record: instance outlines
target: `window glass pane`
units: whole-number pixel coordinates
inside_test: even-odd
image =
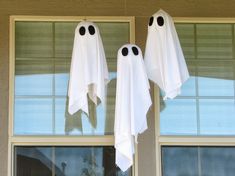
[[[75,135],[95,135],[95,129],[98,128],[97,121],[97,117],[96,110],[93,104],[90,104],[90,114],[89,118],[85,113],[83,113],[80,111],[76,113],[72,116],[68,113],[67,108],[67,100],[63,98],[58,98],[55,103],[56,107],[55,106],[56,112],[56,117],[55,115],[56,122],[55,129],[56,129],[55,133],[58,134],[62,135],[66,134]],[[104,130],[100,129],[100,133],[97,135],[105,135]],[[101,121],[106,119],[103,117],[99,123],[101,123]]]
[[[181,135],[183,134],[187,135],[192,134],[194,135],[197,134],[197,124],[196,111],[195,104],[196,104],[195,100],[185,99],[178,99],[174,101],[169,100],[165,101],[161,101],[161,122],[160,127],[162,136],[163,135],[172,134],[172,133]]]
[[[230,24],[197,24],[196,26],[197,40],[197,57],[200,59],[232,59],[233,57],[232,34],[233,36],[232,29],[232,25]]]
[[[192,61],[188,61],[187,64],[188,69],[190,76],[190,77],[183,85],[181,91],[181,95],[180,93],[179,97],[190,96],[196,96],[196,75],[195,77],[196,71],[196,62]]]
[[[161,102],[160,123],[160,133],[163,135],[235,135],[235,123],[233,122],[235,118],[234,108],[235,94],[235,84],[234,80],[235,73],[234,64],[235,66],[234,53],[234,28],[232,24],[198,24],[176,24],[176,28],[178,33],[190,74],[190,79],[183,85],[181,94],[174,99]],[[194,104],[189,105],[187,101],[183,105],[181,100],[190,100],[194,102]],[[195,48],[189,52],[190,46]],[[178,107],[182,107],[185,106],[185,109]],[[190,112],[191,109],[195,110]]]
[[[201,175],[204,176],[234,176],[235,170],[234,164],[235,162],[235,148],[233,147],[201,147],[200,149],[201,169]]]
[[[67,134],[74,135],[109,135],[113,134],[114,116],[115,100],[115,96],[114,92],[109,92],[115,90],[115,86],[116,84],[115,80],[109,83],[108,87],[109,87],[107,103],[106,114],[102,106],[100,104],[96,109],[94,104],[90,101],[89,102],[89,112],[90,116],[89,117],[84,113],[80,111],[74,114],[75,115],[70,115],[68,112],[68,103],[66,98],[57,98],[55,101],[55,134],[64,135],[64,134],[69,135]],[[109,88],[112,87],[114,88]]]
[[[117,60],[117,52],[120,47],[124,44],[129,42],[130,31],[128,23],[117,22],[115,23],[107,23],[103,22],[105,23],[95,23],[98,25],[99,29],[102,39],[106,56],[109,72],[116,72]]]
[[[233,62],[225,61],[201,61],[198,65],[198,86],[199,96],[234,96],[234,69]]]
[[[113,135],[113,129],[115,104],[117,51],[123,43],[128,43],[130,34],[129,22],[97,22],[102,38],[110,74],[111,81],[108,86],[108,93],[106,111],[101,105],[96,108],[91,104],[89,108],[90,114],[90,118],[80,112],[72,116],[67,113],[67,93],[71,58],[75,28],[79,22],[22,22],[18,21],[16,27],[16,44],[15,81],[15,101],[16,101],[14,113],[14,134],[37,135],[37,134],[64,135]],[[28,124],[41,124],[48,123],[42,126],[40,133],[40,128],[33,130],[21,122],[27,119]],[[51,102],[43,105],[42,101],[46,100]],[[24,32],[25,27],[29,32]],[[27,102],[30,99],[31,105]],[[25,111],[24,108],[30,108]]]
[[[66,97],[67,95],[68,83],[69,79],[70,61],[71,60],[61,59],[57,59],[56,57],[55,66],[54,83],[54,92],[56,96],[62,96]]]
[[[55,31],[55,57],[60,58],[67,58],[69,61],[72,53],[74,38],[74,34],[76,27],[78,23],[76,22],[56,22],[54,23]]]
[[[124,173],[117,168],[115,164],[115,151],[113,147],[106,147],[15,147],[15,164],[16,168],[15,172],[15,176],[24,176],[28,175],[41,176],[57,176],[55,175],[64,176],[78,176],[94,176],[92,175],[101,176],[131,176],[131,168]]]
[[[196,176],[200,175],[201,176],[233,176],[235,172],[234,161],[235,163],[235,148],[233,147],[179,147],[173,146],[169,147],[165,145],[162,149],[162,175],[165,176],[192,176],[190,175]]]
[[[200,100],[200,126],[201,134],[210,135],[218,135],[216,134],[223,135],[234,135],[235,133],[235,127],[234,129],[235,121],[235,116],[234,118],[235,112],[235,104],[234,99],[206,99],[204,100]]]
[[[15,68],[16,66],[15,75],[15,95],[25,96],[26,95],[52,95],[53,91],[53,63],[50,61],[30,60],[17,60],[16,63]]]
[[[175,25],[179,38],[183,51],[185,57],[189,59],[195,59],[195,41],[196,43],[195,36],[195,25],[193,24],[175,24]]]
[[[53,134],[53,125],[52,112],[53,114],[52,107],[53,103],[51,99],[30,99],[32,98],[24,99],[18,98],[16,99],[15,100],[15,110],[14,115],[15,113],[14,124],[14,133],[18,135],[38,134]]]
[[[52,176],[53,171],[52,151],[52,147],[15,147],[15,166],[14,175],[17,176]]]
[[[53,57],[53,27],[51,22],[16,22],[15,31],[16,53],[15,51],[16,58],[34,58],[39,57],[37,58]]]
[[[195,147],[162,147],[162,170],[163,176],[197,176],[199,175],[198,168],[198,149]]]

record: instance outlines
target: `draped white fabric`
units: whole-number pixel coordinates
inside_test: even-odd
[[[133,155],[135,152],[134,146],[137,142],[137,138],[138,134],[143,133],[147,128],[147,122],[146,115],[148,110],[152,103],[149,91],[150,87],[145,69],[142,53],[139,47],[135,45],[127,44],[119,49],[118,53],[117,76],[116,102],[115,113],[115,122],[114,133],[115,137],[116,159],[116,163],[122,171],[126,171],[133,163]]]
[[[97,105],[97,96],[104,106],[105,105],[106,93],[106,86],[108,82],[108,71],[105,54],[101,38],[98,27],[94,23],[86,21],[81,21],[78,25],[75,31],[74,43],[72,57],[70,72],[69,88],[68,92],[69,100],[68,110],[70,114],[74,114],[76,112],[80,109],[89,115],[88,109],[88,105],[87,94],[92,101]]]
[[[189,77],[188,69],[187,68],[182,50],[180,44],[177,33],[175,29],[174,23],[171,17],[163,10],[159,10],[158,12],[153,15],[150,19],[148,29],[148,34],[146,43],[145,56],[145,63],[147,72],[149,79],[158,85],[165,93],[164,99],[170,98],[171,99],[175,98],[181,91],[181,86]]]

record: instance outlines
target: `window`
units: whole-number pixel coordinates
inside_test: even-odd
[[[109,146],[101,147],[63,147],[59,146],[53,147],[47,147],[43,146],[39,147],[31,146],[16,146],[15,149],[15,164],[16,168],[15,171],[15,175],[25,176],[28,175],[41,175],[45,176],[58,175],[62,176],[69,175],[85,175],[97,175],[101,176],[106,175],[115,175],[119,176],[124,175],[129,175],[123,173],[115,167],[115,152],[114,148]]]
[[[235,19],[207,19],[203,18],[199,19],[190,18],[188,19],[176,18],[175,23],[176,27],[189,70],[191,77],[183,87],[181,95],[173,100],[162,101],[161,94],[155,87],[155,97],[160,103],[156,110],[156,116],[160,118],[157,121],[157,148],[158,175],[167,176],[177,176],[181,175],[194,176],[223,176],[234,175],[235,168],[232,164],[234,159],[235,143],[235,80],[235,49],[234,36]]]
[[[235,169],[234,165],[235,157],[235,147],[207,147],[203,146],[197,147],[182,147],[163,146],[162,149],[162,171],[163,175],[171,176],[172,175],[176,176],[180,175],[195,176],[230,176],[234,175]]]
[[[116,57],[118,49],[124,44],[129,42],[134,43],[134,17],[91,17],[87,19],[93,21],[98,25],[102,38],[105,50],[111,80],[108,86],[107,109],[105,112],[100,105],[96,109],[92,104],[89,108],[91,113],[89,118],[79,112],[72,116],[67,111],[67,89],[75,27],[83,17],[43,17],[21,16],[12,16],[10,23],[11,27],[10,38],[10,93],[10,107],[9,140],[11,149],[9,153],[11,170],[8,175],[20,176],[31,175],[43,175],[47,176],[64,175],[85,175],[89,174],[104,175],[131,176],[135,169],[134,167],[123,174],[115,165],[115,159],[113,131],[115,99]]]

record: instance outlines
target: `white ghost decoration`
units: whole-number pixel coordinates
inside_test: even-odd
[[[149,22],[147,39],[145,53],[145,63],[147,72],[149,79],[158,85],[165,93],[164,99],[170,98],[171,99],[175,98],[181,91],[181,87],[184,82],[189,78],[189,75],[187,67],[175,27],[172,19],[164,10],[160,10],[151,17]]]
[[[135,141],[137,144],[137,138],[138,134],[143,133],[147,128],[147,121],[146,117],[148,110],[152,103],[149,90],[150,88],[147,76],[143,59],[142,53],[139,47],[131,44],[127,44],[118,49],[117,80],[116,96],[115,113],[115,124],[114,131],[115,139],[116,159],[116,163],[122,171],[126,171],[133,163],[133,155],[135,152]]]
[[[87,21],[81,21],[78,25],[75,31],[74,43],[73,48],[72,58],[70,71],[70,75],[68,95],[69,97],[68,110],[70,114],[74,114],[76,112],[80,109],[89,115],[88,108],[88,103],[87,94],[92,101],[97,105],[97,96],[101,103],[105,106],[106,92],[106,86],[108,82],[108,71],[105,54],[101,38],[98,27],[94,23]]]

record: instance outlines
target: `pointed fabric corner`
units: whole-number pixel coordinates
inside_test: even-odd
[[[148,30],[145,53],[145,57],[144,57],[148,78],[158,85],[165,94],[164,99],[168,99],[168,98],[172,99],[181,93],[181,87],[185,81],[189,78],[189,75],[186,63],[178,37],[172,18],[163,10],[160,10],[152,16],[149,21]]]

